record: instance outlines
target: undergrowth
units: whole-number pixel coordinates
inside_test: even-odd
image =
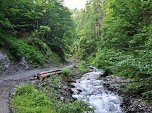
[[[54,109],[53,108],[52,104],[53,104],[46,95],[45,93],[41,92],[34,88],[34,86],[28,85],[24,85],[26,86],[17,87],[17,90],[15,94],[14,94],[11,102],[13,106],[13,111],[14,109],[15,113],[56,113]]]
[[[62,77],[60,76],[55,75],[53,76],[52,76],[42,83],[37,84],[37,85],[36,89],[35,87],[31,85],[27,85],[19,87],[17,87],[17,89],[13,96],[11,101],[13,108],[13,110],[17,113],[82,113],[86,111],[92,111],[92,109],[88,107],[88,105],[81,101],[61,100],[60,99],[61,95],[61,91],[60,90],[62,86],[61,79],[62,81]]]
[[[110,49],[104,49],[97,52],[96,57],[93,62],[93,64],[99,68],[111,70],[115,75],[128,77],[129,78],[133,80],[133,82],[128,84],[127,87],[127,92],[138,97],[140,97],[144,99],[146,101],[151,103],[152,101],[151,95],[152,83],[151,74],[152,76],[152,64],[151,66],[152,61],[150,58],[152,57],[152,53],[150,51],[146,50],[134,51],[134,55],[133,53],[125,52],[118,50]]]
[[[27,60],[28,64],[32,65],[34,67],[43,66],[45,64],[54,63],[59,64],[60,62],[60,60],[56,54],[52,52],[50,48],[42,41],[38,39],[35,38],[31,39],[31,37],[29,42],[28,38],[29,39],[28,37],[27,40],[20,38],[18,38],[14,35],[10,33],[7,33],[4,32],[0,33],[0,46],[4,47],[8,52],[10,60],[16,60],[14,61],[20,62],[22,58],[22,56],[25,56]]]
[[[70,68],[66,68],[62,69],[61,75],[62,74],[64,76],[70,77],[72,74],[72,72]]]
[[[83,73],[88,71],[87,67],[87,63],[84,61],[80,61],[76,66],[78,70],[82,73]]]

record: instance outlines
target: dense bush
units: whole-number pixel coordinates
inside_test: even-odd
[[[62,69],[62,72],[61,72],[63,76],[65,76],[70,77],[72,74],[72,72],[70,68],[66,68]]]
[[[131,54],[114,50],[110,50],[104,49],[106,50],[99,50],[101,51],[97,52],[96,57],[93,62],[97,67],[101,68],[108,69],[112,70],[115,74],[120,75],[127,76],[131,78],[140,78],[149,77],[152,73],[151,68],[152,70],[152,64],[151,66],[152,60],[150,58],[152,57],[151,54],[152,56],[151,52],[142,50],[143,51],[138,51],[133,54]]]
[[[40,92],[33,87],[34,86],[28,85],[24,85],[26,86],[18,87],[16,93],[14,94],[11,102],[13,106],[13,108],[15,111],[15,113],[56,113],[54,109],[52,108],[52,104],[53,104],[49,99],[44,93]]]
[[[84,61],[80,61],[76,66],[79,71],[83,73],[86,72],[87,72],[88,68],[87,70],[87,63]]]
[[[9,37],[7,40],[8,44],[9,52],[13,58],[19,61],[20,61],[23,55],[25,55],[27,59],[28,63],[32,64],[34,66],[38,66],[38,65],[46,63],[46,61],[44,55],[37,50],[32,46],[30,46],[23,41],[19,39],[16,39],[18,38],[11,36],[13,37]]]
[[[9,50],[9,54],[11,58],[17,60],[18,62],[21,61],[22,56],[26,56],[28,63],[34,65],[32,66],[37,66],[41,64],[44,64],[46,62],[44,57],[43,54],[40,53],[40,51],[36,50],[34,47],[29,45],[22,40],[20,39],[18,39],[14,36],[8,33],[9,34],[3,33],[4,34],[0,33],[1,39],[2,41],[5,45],[2,46],[6,48]]]
[[[60,57],[56,54],[52,52],[51,48],[49,48],[47,44],[45,42],[38,38],[33,37],[29,37],[24,41],[27,43],[29,43],[27,44],[33,46],[36,50],[42,52],[40,53],[44,55],[47,62],[48,63],[53,63],[57,64],[61,63],[61,58],[58,58]]]
[[[10,33],[6,34],[5,32],[1,33],[0,34],[1,38],[0,39],[0,45],[8,50],[8,51],[10,58],[10,59],[15,60],[18,62],[20,62],[22,57],[25,56],[27,60],[28,64],[30,64],[35,67],[40,66],[40,65],[43,66],[44,64],[53,63],[59,64],[61,61],[59,57],[54,53],[52,51],[42,40],[32,37],[28,37],[25,39],[19,38],[21,39],[19,39]]]

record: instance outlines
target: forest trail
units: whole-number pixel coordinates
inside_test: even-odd
[[[0,81],[0,113],[12,113],[12,110],[10,104],[10,99],[11,95],[14,91],[16,86],[19,85],[21,85],[27,83],[35,83],[36,81],[37,80],[32,80],[33,76],[40,72],[51,70],[55,70],[60,69],[67,67],[70,67],[76,64],[74,63],[68,63],[70,64],[66,64],[58,66],[50,67],[51,68],[35,69],[26,71],[18,72],[12,75],[6,77],[2,77]]]

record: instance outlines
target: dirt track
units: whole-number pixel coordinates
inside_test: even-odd
[[[34,75],[38,73],[43,71],[54,70],[69,66],[70,66],[70,67],[74,65],[74,63],[70,63],[72,64],[63,65],[56,67],[45,68],[41,69],[37,69],[25,71],[21,71],[14,74],[8,76],[8,74],[6,77],[4,76],[1,77],[0,82],[0,113],[13,113],[11,109],[10,102],[10,98],[12,93],[16,86],[17,85],[23,85],[21,84],[36,82],[33,80],[31,80]]]

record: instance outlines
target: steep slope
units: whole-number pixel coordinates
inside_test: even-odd
[[[74,30],[73,22],[71,18],[71,14],[69,10],[65,7],[64,7],[62,2],[59,0],[54,0],[46,2],[45,0],[36,0],[38,1],[24,0],[19,1],[11,0],[1,0],[0,3],[1,8],[0,11],[1,14],[0,19],[0,48],[2,48],[6,50],[10,59],[16,62],[19,62],[25,57],[29,65],[33,67],[42,66],[47,64],[60,63],[65,61],[65,54],[69,53],[69,47],[72,43],[75,37]],[[61,53],[62,51],[62,54],[58,54]],[[60,48],[58,49],[55,48]]]

